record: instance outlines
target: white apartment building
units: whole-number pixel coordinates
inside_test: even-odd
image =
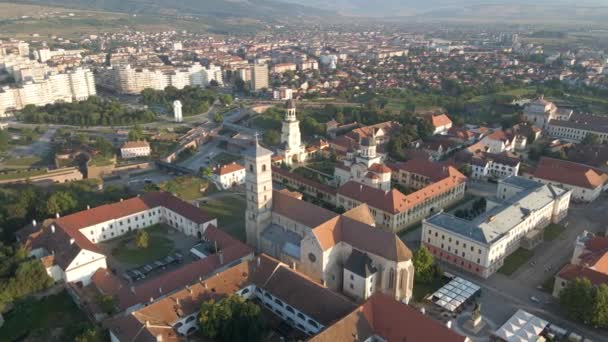
[[[40,106],[60,102],[85,101],[88,97],[96,95],[95,80],[92,72],[89,69],[77,68],[63,73],[59,73],[53,72],[46,75],[44,80],[40,82],[27,81],[15,87],[5,87],[0,90],[0,116],[4,116],[10,111],[23,109],[26,105],[33,105]]]
[[[427,247],[436,258],[484,278],[488,278],[502,267],[505,258],[515,251],[525,242],[535,242],[542,236],[543,230],[547,225],[561,221],[567,214],[571,192],[551,185],[546,185],[520,177],[509,177],[500,181],[495,198],[488,199],[486,212],[471,221],[462,219],[442,212],[424,220],[421,240],[423,245]]]
[[[251,91],[259,91],[265,88],[269,88],[269,70],[268,65],[264,64],[252,64],[251,67]]]
[[[103,85],[118,92],[128,94],[140,94],[144,89],[149,88],[156,90],[163,90],[168,86],[172,86],[178,89],[182,89],[187,86],[196,86],[203,87],[208,86],[211,81],[215,80],[219,85],[223,85],[222,71],[220,67],[212,65],[207,69],[198,64],[192,65],[193,66],[177,68],[172,67],[146,68],[138,68],[127,65],[117,66],[103,70],[101,73],[101,81]]]
[[[151,151],[149,143],[146,141],[129,141],[125,142],[121,148],[121,157],[124,159],[136,158],[141,157],[146,157],[150,156]]]
[[[164,223],[187,235],[200,238],[209,225],[217,226],[217,219],[213,219],[199,209],[167,193],[161,192],[155,192],[131,199],[89,209],[63,217],[59,217],[38,230],[34,222],[33,226],[34,230],[24,242],[27,247],[32,248],[30,254],[40,259],[51,277],[57,282],[81,282],[85,286],[89,284],[94,273],[100,268],[107,268],[106,257],[96,244],[128,233],[128,232],[146,228],[159,223]]]

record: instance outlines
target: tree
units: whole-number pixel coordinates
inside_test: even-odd
[[[577,278],[569,283],[560,293],[559,298],[560,305],[572,319],[588,324],[591,322],[594,304],[593,303],[593,286],[588,279]]]
[[[603,328],[608,328],[608,285],[602,284],[596,288],[594,297],[592,315],[592,321],[593,326]]]
[[[226,298],[218,301],[212,300],[207,301],[202,304],[199,316],[199,327],[204,337],[215,340],[228,342],[247,341],[262,341],[265,330],[265,323],[261,314],[261,310],[256,304],[249,302],[237,295],[231,295]]]
[[[228,94],[223,94],[219,96],[219,98],[220,102],[224,105],[231,105],[233,102],[232,96]]]
[[[76,208],[78,203],[70,193],[66,191],[59,191],[51,194],[47,201],[45,206],[44,213],[48,216],[52,216],[58,213],[64,213],[73,211]]]
[[[584,145],[595,145],[600,144],[600,137],[597,135],[592,133],[588,133],[581,142]]]
[[[139,229],[141,230],[138,230],[135,238],[135,242],[137,247],[143,249],[148,248],[149,244],[149,236],[148,232],[144,229]]]
[[[213,121],[216,123],[220,123],[223,122],[224,118],[224,116],[223,114],[218,112],[219,113],[215,113],[213,117]]]
[[[102,342],[107,340],[107,338],[101,330],[96,328],[89,328],[79,335],[75,337],[74,341],[77,342]]]
[[[108,314],[113,314],[116,310],[114,297],[110,295],[107,295],[99,294],[96,298],[97,303],[104,313]]]
[[[35,293],[48,288],[53,285],[53,279],[49,277],[42,263],[38,260],[29,260],[22,262],[18,265],[13,277],[9,281],[6,290],[13,299],[18,299],[30,294]]]
[[[135,141],[142,140],[145,138],[143,130],[139,125],[135,125],[128,135],[128,139],[131,141]]]
[[[205,178],[211,178],[213,175],[213,170],[209,167],[205,167],[207,168],[201,168],[201,175]]]
[[[416,280],[420,282],[425,283],[431,282],[434,276],[434,271],[433,267],[434,263],[434,257],[430,252],[424,245],[414,253],[413,260]]]
[[[277,130],[273,129],[269,129],[264,133],[263,140],[265,144],[272,146],[276,146],[280,144],[281,135],[280,134]]]

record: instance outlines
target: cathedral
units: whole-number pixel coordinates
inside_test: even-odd
[[[272,187],[272,151],[260,146],[256,137],[255,144],[244,153],[246,172],[246,229],[247,243],[259,252],[268,254],[290,265],[295,269],[331,289],[341,292],[355,300],[363,301],[375,293],[380,292],[390,295],[400,301],[407,303],[412,295],[414,271],[411,252],[403,242],[393,233],[375,227],[375,223],[368,206],[362,204],[341,215],[308,202],[303,201],[300,193],[285,190],[275,191]],[[295,109],[293,105],[288,103],[288,109]],[[365,156],[373,158],[367,151]],[[293,119],[296,111],[291,111]]]
[[[364,138],[360,141],[358,150],[351,149],[347,152],[346,157],[341,164],[336,165],[334,172],[334,177],[338,186],[340,186],[351,180],[377,188],[386,191],[391,191],[391,169],[382,164],[386,156],[378,153],[377,148],[376,136],[372,132],[372,136]]]
[[[283,161],[288,165],[304,162],[307,158],[306,146],[302,143],[299,122],[296,116],[296,107],[295,100],[287,100],[285,107],[286,110],[285,117],[282,124],[281,145],[278,150],[278,154],[283,157]]]

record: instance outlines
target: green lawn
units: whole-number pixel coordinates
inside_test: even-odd
[[[245,212],[246,206],[245,199],[239,195],[232,195],[214,199],[210,199],[200,203],[200,207],[212,216],[218,218],[218,224],[220,229],[228,233],[234,237],[242,241],[245,241]]]
[[[533,256],[533,252],[520,248],[514,252],[504,260],[504,265],[497,271],[505,275],[512,275],[517,269],[523,265]]]
[[[208,187],[208,182],[201,178],[193,176],[180,176],[182,177],[177,177],[160,185],[161,190],[176,194],[180,198],[186,201],[190,201],[204,196],[204,192],[200,190]]]
[[[48,171],[45,169],[31,169],[33,170],[16,171],[12,171],[5,173],[0,173],[0,180],[4,180],[33,177],[45,174]]]
[[[113,257],[122,262],[134,265],[142,265],[164,257],[170,254],[173,250],[174,245],[172,240],[166,237],[168,228],[160,225],[156,225],[145,229],[149,232],[149,246],[146,248],[139,248],[134,244],[135,232],[132,232],[122,237],[118,238],[118,244],[112,251]]]
[[[90,325],[86,317],[73,302],[67,292],[63,291],[61,293],[47,297],[41,300],[29,299],[24,300],[15,304],[14,309],[5,315],[5,323],[0,329],[0,340],[5,341],[29,340],[36,341],[73,341],[75,337],[81,333],[84,329]]]
[[[224,152],[221,153],[212,158],[213,162],[217,164],[224,165],[229,164],[233,162],[236,162],[242,159],[242,157]]]
[[[558,224],[551,224],[545,228],[544,235],[544,240],[547,241],[552,241],[558,238],[558,236],[566,230],[567,229],[563,226]]]
[[[5,167],[15,167],[28,168],[35,164],[42,162],[41,158],[37,156],[27,156],[29,157],[13,158],[8,158],[1,162],[3,163]]]

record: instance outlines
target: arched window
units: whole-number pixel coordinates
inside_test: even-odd
[[[262,172],[266,172],[266,166],[264,163],[262,166]]]
[[[250,164],[249,168],[250,172],[254,172],[253,164]]]
[[[392,267],[389,271],[389,281],[388,288],[391,289],[393,288],[395,280],[395,272],[393,268]]]

